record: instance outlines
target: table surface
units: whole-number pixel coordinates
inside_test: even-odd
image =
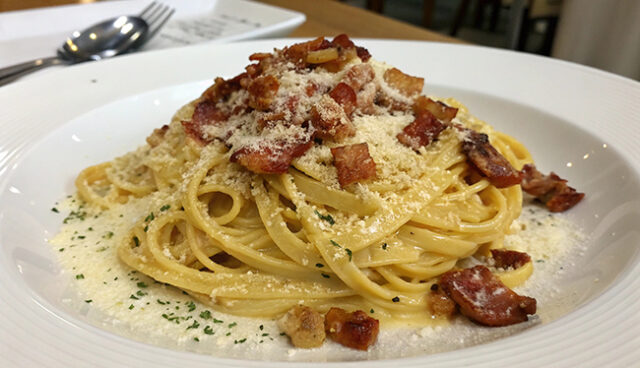
[[[460,43],[464,41],[437,33],[429,30],[385,17],[373,12],[341,3],[335,0],[258,0],[261,2],[301,12],[307,15],[307,21],[292,32],[289,36],[306,38],[321,36],[334,36],[341,33],[345,33],[353,37],[421,40],[443,42],[456,42]],[[0,12],[6,11],[30,9],[47,6],[52,6],[95,2],[97,0],[0,0]]]

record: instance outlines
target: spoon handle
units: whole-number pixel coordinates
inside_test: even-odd
[[[57,56],[54,57],[42,58],[9,66],[4,68],[0,68],[0,86],[5,85],[23,76],[49,66],[68,63],[69,62]]]

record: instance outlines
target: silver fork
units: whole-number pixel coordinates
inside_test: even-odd
[[[157,34],[157,33],[172,16],[176,10],[164,4],[154,1],[142,10],[138,16],[148,23],[149,29],[147,32],[134,47],[137,48],[141,47]]]
[[[57,56],[38,59],[14,65],[0,69],[0,86],[7,84],[20,78],[30,73],[49,66],[56,65],[68,65],[90,60],[95,60],[113,56],[133,50],[138,49],[150,40],[164,25],[174,13],[175,9],[160,3],[153,1],[136,16],[124,17],[115,18],[98,24],[91,27],[83,32],[89,34],[94,29],[99,29],[106,26],[111,27],[116,19],[125,18],[144,27],[144,32],[137,38],[131,38],[132,42],[123,45],[124,47],[115,52],[102,53],[97,57],[82,55],[78,55],[73,49],[69,49],[69,41],[73,45],[71,38],[66,41],[58,51]],[[124,32],[126,27],[122,25],[122,29],[116,30]],[[114,36],[120,36],[119,33]]]

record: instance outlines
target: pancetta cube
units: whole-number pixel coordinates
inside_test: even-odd
[[[278,326],[284,333],[288,335],[293,345],[302,348],[312,348],[321,346],[326,338],[323,315],[308,306],[299,305],[292,308],[277,322]]]
[[[391,68],[386,70],[383,76],[384,81],[390,86],[406,96],[413,96],[421,93],[424,85],[424,78],[414,77],[404,73],[396,68]]]
[[[379,321],[369,316],[364,312],[360,310],[350,313],[342,309],[333,307],[325,314],[325,330],[327,335],[336,342],[348,347],[360,350],[367,350],[376,341],[379,331]]]
[[[334,159],[334,165],[337,170],[338,180],[341,186],[344,187],[355,182],[362,181],[376,177],[376,165],[369,153],[368,147],[367,143],[361,143],[352,145],[330,148]]]

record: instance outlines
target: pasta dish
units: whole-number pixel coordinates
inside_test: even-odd
[[[170,123],[155,130],[143,146],[123,156],[82,170],[76,181],[79,196],[90,205],[108,210],[136,198],[150,197],[147,215],[138,219],[120,238],[117,254],[126,265],[162,283],[173,285],[214,309],[230,314],[277,319],[301,305],[328,315],[339,309],[362,312],[384,323],[425,324],[450,318],[457,310],[480,324],[497,326],[520,322],[535,312],[535,299],[517,295],[509,289],[524,283],[534,270],[528,255],[504,248],[503,241],[522,209],[523,189],[543,201],[552,212],[566,210],[583,197],[553,173],[547,176],[536,171],[531,155],[521,143],[470,114],[466,107],[454,99],[423,95],[424,80],[371,58],[368,51],[342,35],[330,41],[320,38],[267,53],[252,54],[246,70],[232,79],[218,78],[200,97],[179,109]],[[505,294],[521,311],[500,310],[498,296]],[[463,270],[461,261],[473,256],[476,263]],[[482,279],[480,289],[468,285]]]

